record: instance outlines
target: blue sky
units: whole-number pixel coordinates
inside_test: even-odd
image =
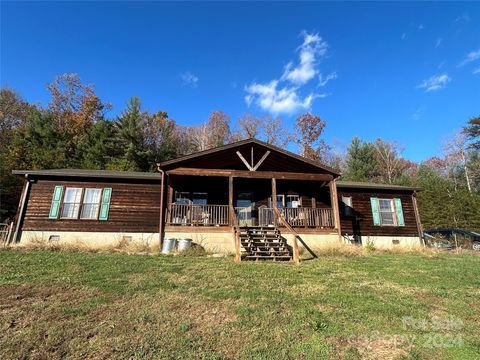
[[[126,2],[1,2],[1,85],[17,89],[28,101],[47,103],[49,98],[45,85],[60,73],[78,73],[85,83],[94,84],[101,98],[113,104],[112,117],[121,111],[130,96],[140,96],[145,108],[151,111],[164,110],[180,124],[197,124],[205,121],[212,110],[223,110],[234,119],[245,112],[279,115],[289,128],[298,114],[309,110],[327,121],[324,138],[333,145],[344,146],[356,135],[369,141],[379,137],[397,141],[404,146],[406,158],[418,161],[440,153],[442,140],[463,126],[469,118],[480,115],[480,3],[192,3]]]

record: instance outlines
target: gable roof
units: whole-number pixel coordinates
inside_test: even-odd
[[[244,148],[250,145],[259,147],[281,155],[285,159],[289,159],[299,164],[303,163],[306,169],[314,169],[329,173],[336,177],[340,176],[340,173],[334,169],[318,161],[309,159],[271,144],[253,138],[235,142],[214,148],[187,155],[175,159],[162,162],[158,164],[162,169],[169,169],[195,163],[208,158],[212,159],[224,152],[229,152]],[[241,164],[241,160],[235,155],[235,161]],[[283,164],[286,165],[285,161]]]

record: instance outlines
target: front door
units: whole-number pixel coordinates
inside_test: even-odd
[[[237,196],[236,203],[236,212],[238,220],[240,226],[253,226],[252,210],[253,196],[252,192],[239,192]]]

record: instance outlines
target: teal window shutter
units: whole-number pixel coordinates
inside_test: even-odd
[[[59,215],[61,203],[63,192],[63,186],[55,186],[52,200],[51,207],[49,214],[49,219],[57,219]]]
[[[400,226],[405,226],[404,219],[403,211],[402,206],[401,199],[399,198],[395,198],[394,201],[395,205],[395,209],[397,218],[397,225]]]
[[[373,218],[373,222],[375,226],[380,226],[381,224],[380,219],[380,215],[378,205],[378,199],[376,198],[370,198],[372,211]]]
[[[99,220],[104,221],[108,220],[111,196],[112,192],[112,188],[104,188],[103,191],[102,201],[100,210],[99,219]]]

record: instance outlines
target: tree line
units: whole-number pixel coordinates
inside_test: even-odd
[[[283,148],[293,144],[299,153],[308,158],[318,160],[340,171],[343,180],[379,182],[383,183],[418,186],[424,189],[418,196],[419,207],[425,227],[453,226],[480,230],[480,117],[470,119],[463,130],[449,140],[442,157],[434,157],[417,164],[402,157],[403,150],[399,144],[379,139],[372,142],[355,137],[344,151],[328,145],[322,137],[326,122],[317,115],[307,113],[297,116],[291,133],[278,117],[245,114],[234,121],[223,111],[213,111],[201,125],[184,126],[179,124],[164,111],[151,112],[143,108],[139,97],[132,97],[119,115],[113,118],[107,117],[112,105],[104,101],[95,93],[94,86],[83,84],[77,74],[64,74],[55,78],[47,87],[51,96],[47,106],[28,103],[14,89],[0,88],[0,221],[13,216],[16,212],[22,181],[11,175],[11,169],[35,169],[74,168],[134,171],[156,171],[156,163],[240,140],[254,137]]]

